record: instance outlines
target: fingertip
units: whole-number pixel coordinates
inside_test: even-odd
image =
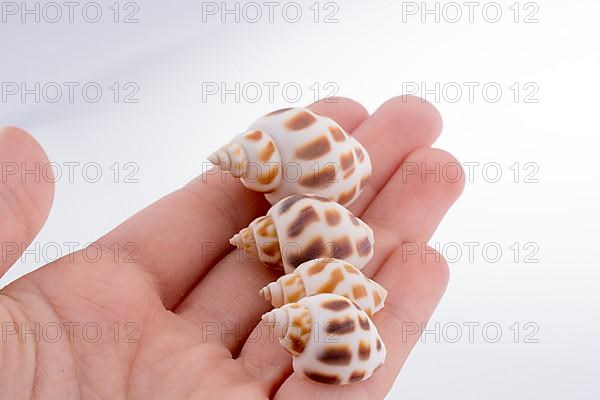
[[[450,272],[448,264],[443,255],[424,241],[420,242],[405,242],[396,250],[392,254],[388,260],[376,274],[374,279],[383,282],[391,282],[393,285],[386,289],[393,291],[395,282],[404,284],[408,282],[422,289],[427,288],[429,296],[439,299],[444,292],[448,284],[450,276]]]
[[[0,129],[0,160],[2,168],[0,191],[0,240],[4,243],[11,243],[23,249],[31,243],[42,227],[48,217],[54,197],[54,178],[46,154],[40,144],[28,132],[16,127],[5,127]],[[21,255],[16,252],[0,260],[0,276]]]
[[[445,177],[445,181],[449,186],[448,190],[457,198],[461,195],[465,187],[465,174],[461,162],[452,154],[444,150],[436,148],[431,149],[433,155],[437,158],[439,163],[446,169]]]
[[[420,140],[430,144],[434,142],[442,132],[443,126],[443,120],[441,114],[434,105],[424,99],[410,95],[401,95],[389,99],[380,106],[374,114],[386,113],[390,115],[385,120],[391,129],[395,126],[402,126],[408,132],[414,131],[420,136]]]
[[[449,193],[452,199],[452,203],[460,197],[464,190],[466,182],[464,170],[461,163],[453,154],[441,149],[434,148],[432,151],[438,159],[441,165],[445,168],[444,179],[446,192]]]
[[[426,245],[426,253],[424,266],[428,275],[427,279],[432,282],[433,286],[439,290],[439,298],[444,293],[448,285],[450,277],[450,270],[447,262],[443,255],[430,246]],[[430,255],[430,259],[427,259],[427,255]]]
[[[39,206],[40,210],[49,210],[53,202],[54,194],[54,186],[55,178],[53,168],[50,167],[49,159],[45,151],[38,141],[28,132],[18,127],[10,126],[5,127],[0,127],[0,160],[6,164],[11,163],[17,168],[17,173],[9,175],[6,170],[3,176],[3,183],[12,178],[18,178],[24,186],[29,194]]]
[[[465,177],[464,170],[459,160],[450,153],[442,149],[426,147],[422,147],[413,151],[406,159],[403,165],[406,167],[411,165],[418,170],[414,175],[419,178],[420,183],[427,183],[436,184],[436,186],[443,186],[441,190],[437,190],[437,192],[451,198],[453,202],[460,196],[464,189],[465,185]]]

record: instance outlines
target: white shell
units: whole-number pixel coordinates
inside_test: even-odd
[[[298,303],[291,303],[263,315],[263,321],[271,324],[283,347],[293,355],[293,370],[304,374],[309,378],[322,383],[341,384],[359,382],[369,378],[384,362],[386,355],[386,349],[375,326],[365,312],[347,298],[333,294],[318,294],[301,299]]]
[[[388,293],[382,286],[367,277],[354,266],[342,260],[330,258],[325,258],[308,261],[302,264],[291,273],[285,275],[261,289],[260,294],[275,307],[279,307],[285,304],[296,302],[303,297],[323,293],[331,293],[341,295],[357,303],[362,310],[371,315],[382,309]]]
[[[290,108],[276,111],[261,117],[252,124],[247,131],[237,136],[229,143],[209,156],[209,160],[221,168],[241,178],[242,183],[251,190],[265,193],[265,197],[272,204],[292,194],[313,193],[332,199],[346,206],[353,202],[359,195],[371,174],[372,167],[368,153],[358,141],[348,134],[332,119],[303,108]]]
[[[272,206],[266,216],[258,218],[231,239],[231,243],[258,257],[264,263],[270,266],[281,268],[288,274],[302,263],[318,258],[329,257],[347,261],[359,269],[363,268],[373,256],[374,237],[372,229],[338,203],[323,197],[314,195],[292,195]]]

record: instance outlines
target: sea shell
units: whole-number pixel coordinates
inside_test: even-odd
[[[256,120],[247,131],[236,136],[232,141],[210,155],[208,159],[215,165],[239,178],[245,186],[252,190],[264,193],[271,205],[292,194],[313,193],[332,199],[343,205],[349,205],[358,197],[371,174],[371,161],[366,150],[356,139],[349,135],[332,119],[303,108],[288,108],[272,112]]]
[[[331,293],[341,295],[352,300],[370,316],[382,308],[388,292],[380,285],[367,277],[354,266],[346,261],[330,258],[311,260],[303,263],[292,272],[281,277],[263,288],[259,293],[275,307],[280,307],[285,304],[295,302],[304,297],[322,293]]]
[[[322,383],[337,384],[344,384],[362,381],[369,378],[384,362],[386,355],[386,349],[375,326],[365,312],[349,299],[335,294],[318,294],[301,299],[300,302],[288,304],[264,314],[262,319],[273,327],[276,336],[284,348],[293,355],[293,365],[294,371],[302,373],[311,379]]]
[[[303,263],[317,258],[331,257],[346,261],[359,269],[363,268],[372,257],[374,241],[372,229],[342,206],[335,202],[324,197],[313,195],[292,195],[272,206],[265,216],[256,219],[230,239],[230,243],[256,257],[265,264],[276,269],[283,269],[287,274]]]

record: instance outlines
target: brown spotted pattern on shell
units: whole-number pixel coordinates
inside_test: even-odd
[[[332,384],[345,384],[359,382],[369,378],[385,361],[386,349],[376,328],[367,314],[349,299],[335,294],[317,294],[283,306],[263,315],[263,321],[272,326],[282,346],[293,355],[293,363],[294,371],[302,373],[309,378],[318,382]]]
[[[374,243],[373,232],[371,228],[341,205],[324,197],[313,195],[293,195],[283,199],[271,207],[266,216],[259,218],[243,229],[230,240],[232,244],[259,258],[266,265],[277,268],[283,268],[286,273],[290,273],[302,263],[319,258],[335,258],[346,261],[359,269],[363,268],[372,257]]]
[[[342,260],[328,258],[307,261],[302,264],[291,273],[285,275],[261,289],[260,294],[275,307],[280,307],[285,304],[296,302],[304,297],[322,293],[331,293],[341,295],[355,302],[363,310],[371,316],[383,307],[388,292],[380,285],[367,277],[359,270],[351,264]]]
[[[292,194],[313,193],[332,199],[343,205],[349,205],[358,197],[371,174],[372,167],[368,153],[358,141],[348,134],[332,119],[303,108],[287,108],[270,113],[255,121],[247,131],[237,136],[229,143],[209,156],[209,160],[214,164],[240,178],[243,184],[252,190],[264,193],[268,201],[273,204]]]

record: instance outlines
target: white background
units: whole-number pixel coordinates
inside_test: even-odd
[[[256,9],[238,5],[239,14],[222,17],[220,3],[216,15],[203,14],[203,2],[191,1],[138,2],[136,8],[121,1],[117,24],[111,2],[99,2],[103,16],[94,24],[95,8],[75,7],[72,24],[65,5],[59,22],[52,23],[57,10],[40,6],[40,22],[34,14],[22,16],[21,5],[15,16],[5,9],[0,24],[0,81],[4,86],[0,106],[0,125],[18,125],[30,131],[41,142],[61,173],[51,216],[29,252],[1,281],[2,285],[66,253],[69,241],[84,246],[136,211],[196,176],[209,152],[265,112],[291,104],[303,105],[330,93],[356,98],[371,111],[388,98],[409,91],[427,98],[439,108],[446,123],[437,147],[446,148],[468,165],[466,191],[447,216],[432,241],[450,261],[451,279],[447,293],[432,319],[428,332],[408,360],[389,397],[407,399],[599,399],[600,305],[597,234],[599,194],[596,156],[600,54],[598,18],[600,3],[593,1],[486,2],[475,2],[472,17],[465,3],[438,3],[437,13],[423,15],[424,9],[435,10],[435,2],[368,1],[298,2],[303,16],[294,24],[295,8],[276,6],[270,23],[267,6],[258,1],[263,16],[255,23]],[[36,81],[47,88],[37,104],[33,95],[8,95],[5,90],[13,83],[35,89]],[[236,81],[241,85],[237,95],[207,94],[207,86],[224,84],[235,92]],[[93,88],[84,99],[81,88],[92,81],[102,88],[102,99],[92,104]],[[62,99],[51,104],[55,95],[51,81],[63,87]],[[78,82],[72,103],[65,82]],[[137,87],[136,103],[126,103],[124,97]],[[116,81],[121,90],[115,103],[113,86]],[[131,12],[138,23],[122,22]],[[277,84],[271,97],[266,82]],[[478,324],[470,336],[467,323]],[[98,165],[103,176],[94,184]],[[69,178],[69,163],[78,163]],[[468,242],[475,242],[473,254],[469,254]],[[466,82],[475,87],[472,99]],[[298,99],[293,87],[302,89]]]

